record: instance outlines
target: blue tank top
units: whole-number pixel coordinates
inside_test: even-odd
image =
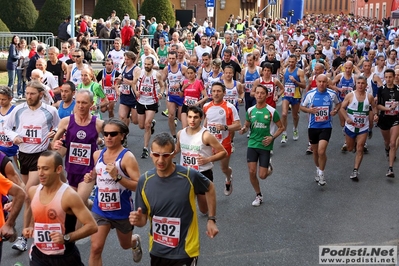
[[[65,108],[63,106],[64,101],[61,101],[58,109],[58,113],[60,118],[61,119],[65,117],[69,116],[74,113],[73,112],[75,104],[75,100],[72,100],[72,102],[69,107]]]
[[[135,99],[135,95],[133,91],[132,90],[131,86],[127,85],[122,85],[123,89],[122,93],[121,91],[120,97],[123,102],[127,102],[132,99],[136,100]],[[136,65],[134,65],[130,70],[126,72],[126,68],[123,69],[122,76],[125,79],[129,80],[133,80],[134,78],[134,70],[136,67]]]
[[[299,88],[299,87],[296,86],[294,82],[292,82],[289,78],[289,76],[293,76],[299,83],[300,81],[300,79],[298,75],[298,67],[296,67],[293,72],[289,72],[287,68],[284,74],[284,81],[285,90],[287,90],[286,88],[288,87],[295,88],[295,90],[293,90],[293,94],[295,95],[289,96],[285,93],[285,97],[289,97],[298,98],[294,96],[296,95],[296,94],[300,96]],[[298,97],[300,98],[302,97]]]
[[[0,151],[6,154],[7,157],[11,157],[15,155],[17,155],[19,147],[18,145],[14,144],[10,138],[5,134],[4,129],[3,127],[10,114],[16,106],[12,105],[5,115],[0,114],[0,123],[2,123],[2,125],[0,125]]]
[[[95,190],[95,196],[92,208],[92,212],[111,220],[116,220],[127,219],[133,208],[132,192],[118,182],[115,182],[113,178],[105,171],[106,165],[103,158],[106,147],[101,152],[95,167],[97,175],[97,186]],[[118,170],[118,175],[122,176],[122,178],[129,178],[129,176],[125,173],[121,167],[121,162],[123,157],[128,150],[129,149],[123,149],[120,153],[115,161],[115,165]]]
[[[98,133],[96,127],[96,116],[92,116],[90,123],[86,126],[82,126],[78,125],[75,121],[73,113],[70,117],[68,128],[65,135],[65,140],[67,148],[67,152],[65,160],[65,168],[68,173],[84,175],[85,173],[89,173],[94,167],[93,154],[97,149],[97,143]]]
[[[245,91],[246,93],[250,93],[252,89],[254,81],[260,77],[260,75],[257,69],[252,73],[250,73],[249,70],[246,71],[244,79],[245,85]]]
[[[340,80],[337,85],[338,88],[342,88],[344,90],[341,92],[339,92],[339,97],[342,99],[344,99],[346,95],[350,93],[354,89],[355,85],[353,75],[348,79],[345,78],[343,74]]]

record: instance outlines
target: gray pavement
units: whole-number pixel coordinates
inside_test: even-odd
[[[327,151],[328,160],[325,174],[327,185],[320,188],[314,180],[315,169],[311,155],[305,155],[307,140],[306,116],[303,112],[300,116],[299,141],[292,141],[292,119],[289,115],[288,133],[289,137],[287,144],[280,144],[280,138],[276,139],[273,160],[274,174],[260,183],[264,196],[264,203],[258,208],[250,206],[255,194],[249,182],[246,163],[246,136],[236,135],[235,142],[236,149],[231,159],[231,165],[233,169],[234,187],[232,195],[226,198],[223,193],[224,177],[217,162],[214,168],[215,183],[217,191],[217,224],[220,231],[216,238],[211,240],[206,235],[206,217],[200,217],[201,253],[198,265],[218,266],[231,265],[235,266],[270,265],[318,265],[319,245],[398,245],[399,233],[398,215],[399,211],[398,196],[399,168],[395,165],[394,170],[398,176],[394,179],[387,179],[385,175],[388,165],[379,128],[374,129],[374,137],[368,141],[369,153],[365,155],[360,171],[359,182],[355,183],[348,178],[353,168],[354,153],[341,154],[340,148],[343,143],[343,136],[336,116],[334,123],[333,135]],[[120,248],[115,232],[110,231],[103,254],[103,265],[133,265],[131,251]],[[131,132],[128,142],[139,163],[141,172],[153,167],[151,159],[141,159],[143,132],[136,126],[130,125]],[[3,246],[3,265],[12,265],[18,261],[28,266],[28,252],[21,253],[11,249],[11,244],[7,242]],[[134,230],[142,236],[144,256],[140,265],[149,265],[148,242],[148,226]],[[84,262],[87,266],[90,250],[90,239],[82,239],[78,244]],[[156,132],[168,131],[167,120],[159,112],[156,116],[157,121]],[[22,220],[20,215],[16,228],[21,232]],[[244,108],[241,106],[240,115],[244,122]]]

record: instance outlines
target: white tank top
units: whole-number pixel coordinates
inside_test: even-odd
[[[145,105],[150,105],[154,104],[158,102],[158,98],[157,93],[158,93],[160,88],[156,73],[155,71],[152,71],[151,75],[147,76],[146,71],[142,70],[140,74],[140,77],[137,85],[139,94],[140,94],[137,100],[140,104]]]
[[[75,85],[76,86],[81,83],[82,83],[81,76],[81,70],[79,70],[75,63],[73,63],[72,68],[70,79]],[[87,64],[83,64],[83,68],[87,68],[88,66]]]
[[[238,104],[238,96],[237,83],[234,79],[233,84],[234,84],[232,88],[227,88],[227,85],[226,88],[226,92],[224,97],[222,98],[228,102],[229,102],[235,106]]]
[[[356,133],[363,132],[369,129],[369,116],[368,118],[370,105],[368,98],[368,94],[366,92],[366,96],[364,102],[360,102],[357,100],[355,91],[352,92],[353,96],[351,103],[348,105],[347,110],[348,116],[354,123],[353,125],[346,122],[345,121],[345,126],[351,131]]]
[[[385,84],[384,73],[387,68],[385,65],[382,70],[383,71],[378,71],[378,67],[376,66],[374,69],[374,73],[378,76],[379,76],[382,81],[384,81]]]
[[[208,157],[213,156],[212,147],[204,144],[202,140],[203,134],[207,129],[204,127],[202,127],[201,130],[193,135],[188,135],[185,127],[180,133],[180,145],[181,149],[180,164],[186,167],[190,167],[195,169],[200,172],[203,172],[207,170],[212,169],[213,165],[211,162],[204,165],[198,165],[197,159],[200,155],[203,157]]]
[[[178,69],[176,72],[172,72],[172,71],[169,64],[168,67],[168,95],[178,96],[180,97],[179,93],[180,91],[180,87],[179,83],[184,80],[184,76],[181,70],[181,66],[182,65],[178,64]]]

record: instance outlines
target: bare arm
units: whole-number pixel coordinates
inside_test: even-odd
[[[13,201],[12,208],[9,214],[8,218],[6,222],[0,230],[0,235],[12,235],[13,233],[13,228],[15,225],[16,218],[18,217],[20,211],[25,200],[26,194],[24,190],[19,186],[15,184],[14,183],[10,189],[9,188],[8,194],[12,196],[13,197]]]
[[[222,159],[227,155],[227,151],[225,149],[221,144],[216,138],[216,137],[207,131],[205,131],[202,138],[203,139],[203,143],[207,145],[212,147],[214,149],[214,153],[212,156],[208,157],[204,157],[200,156],[201,157],[197,160],[199,164],[199,165],[203,165],[207,163],[214,162]]]
[[[140,176],[140,173],[139,166],[134,156],[131,152],[127,152],[123,158],[122,161],[122,168],[126,170],[125,171],[129,177],[129,179],[125,178],[122,178],[119,182],[125,187],[132,191],[136,191],[137,184]]]
[[[70,118],[69,116],[62,119],[61,120],[58,126],[57,132],[56,133],[52,140],[51,145],[52,149],[56,150],[60,149],[63,145],[63,143],[61,140],[62,137],[66,131],[70,120]]]

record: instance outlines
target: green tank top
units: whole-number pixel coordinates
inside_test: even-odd
[[[187,42],[189,41],[185,40],[184,43],[184,45],[187,50],[190,56],[191,55],[193,54],[193,51],[195,47],[195,41],[193,40],[192,39],[191,44]]]
[[[167,64],[167,57],[168,53],[167,46],[165,46],[164,49],[161,49],[161,47],[158,48],[157,54],[159,58],[159,66],[162,70]]]

